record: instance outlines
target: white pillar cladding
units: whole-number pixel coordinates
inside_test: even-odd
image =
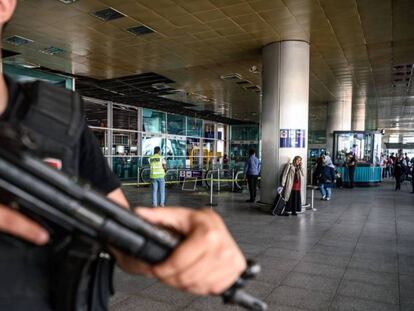
[[[366,109],[366,99],[364,98],[357,98],[353,100],[352,105],[352,120],[351,129],[354,131],[364,131],[365,129]]]
[[[347,98],[333,102],[328,103],[327,127],[326,131],[327,143],[327,151],[333,152],[333,131],[350,131],[351,129],[352,117],[351,119],[352,113],[352,102],[351,98]]]
[[[274,200],[284,166],[297,155],[302,156],[306,181],[308,127],[309,111],[309,77],[310,47],[308,42],[300,41],[282,41],[269,44],[263,48],[263,68],[262,72],[263,86],[263,91],[261,121],[262,157],[261,182],[261,194],[260,199],[261,203],[271,204]],[[302,186],[302,205],[306,200],[306,182]],[[292,140],[288,139],[291,133]]]
[[[107,151],[107,156],[108,163],[110,168],[113,169],[113,149],[112,151],[113,145],[113,104],[112,102],[108,102],[107,107],[107,132],[106,130],[107,143],[106,147],[108,148]]]

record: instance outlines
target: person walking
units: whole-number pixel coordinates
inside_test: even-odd
[[[322,196],[321,200],[325,200],[328,201],[331,199],[332,191],[333,184],[335,183],[335,167],[332,162],[330,158],[325,158],[324,163],[320,177],[319,183],[320,185],[320,191]]]
[[[347,156],[345,164],[348,170],[349,182],[349,186],[350,188],[354,188],[354,179],[355,171],[357,163],[356,159],[353,153],[349,153]]]
[[[249,153],[249,158],[247,159],[245,163],[244,170],[245,179],[247,179],[249,192],[250,196],[249,200],[245,201],[251,203],[255,202],[256,197],[257,183],[258,178],[260,170],[260,164],[258,159],[255,155],[255,150],[250,148]]]
[[[381,173],[382,179],[385,179],[386,177],[386,171],[387,157],[383,154],[381,154],[380,161]]]
[[[393,165],[392,160],[390,156],[387,156],[385,164],[386,165],[385,170],[385,176],[383,177],[387,178],[391,177],[392,165]]]
[[[394,167],[396,159],[396,155],[395,157],[394,153],[391,153],[390,158],[391,162],[390,160],[391,166],[390,165],[391,173],[391,177],[394,177]]]
[[[321,156],[317,159],[315,164],[313,168],[312,183],[315,186],[319,186],[319,178],[322,171],[324,155],[319,155]]]
[[[401,190],[401,183],[405,172],[405,168],[404,161],[402,154],[398,154],[395,161],[394,168],[394,176],[396,185],[395,187],[395,191],[397,191]]]
[[[291,215],[296,216],[298,212],[302,212],[301,187],[303,182],[304,174],[302,166],[302,159],[300,156],[296,156],[291,163],[287,164],[283,172],[281,185],[283,188],[283,192],[282,194],[283,198],[287,203],[286,210],[291,212]],[[283,215],[284,217],[289,215],[286,211]]]
[[[152,206],[157,208],[158,204],[158,188],[160,193],[160,206],[164,208],[165,202],[165,182],[166,162],[164,158],[160,154],[160,147],[158,146],[154,148],[154,154],[149,158],[150,166],[150,176],[152,187]]]
[[[414,193],[414,157],[412,157],[410,162],[411,166],[410,170],[411,172],[411,178],[412,192],[410,193]]]

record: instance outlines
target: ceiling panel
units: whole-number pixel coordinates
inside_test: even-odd
[[[21,63],[28,62],[73,74],[104,80],[149,72],[154,72],[174,80],[173,86],[187,94],[197,94],[183,97],[187,102],[193,100],[204,109],[216,109],[224,116],[258,121],[260,94],[251,92],[222,80],[219,76],[231,73],[238,73],[254,85],[260,85],[261,49],[266,44],[280,40],[306,40],[311,42],[311,59],[310,90],[311,108],[353,94],[354,98],[366,97],[367,111],[379,120],[370,122],[379,126],[394,124],[396,118],[401,118],[403,113],[410,114],[406,101],[394,99],[414,95],[410,82],[409,86],[394,86],[396,76],[393,65],[414,64],[414,1],[410,0],[164,0],[83,0],[66,5],[56,0],[21,0],[14,18],[5,35],[20,35],[35,41],[25,46],[17,47],[3,42],[3,48],[21,54],[7,58],[9,62]],[[93,12],[110,7],[127,16],[106,23],[92,16]],[[148,27],[155,33],[140,36],[131,35],[125,29],[141,25]],[[61,48],[66,52],[56,56],[49,56],[38,52],[50,46]],[[248,70],[255,65],[259,70],[254,74]],[[210,102],[196,100],[206,95]],[[326,117],[321,113],[321,122]]]

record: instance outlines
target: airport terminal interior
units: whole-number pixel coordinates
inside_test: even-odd
[[[319,310],[414,310],[414,86],[414,0],[17,0],[17,9],[2,37],[2,72],[20,82],[42,80],[82,94],[86,119],[110,167],[120,180],[131,205],[151,207],[150,156],[158,145],[166,162],[166,206],[183,206],[187,208],[211,208],[221,215],[246,257],[256,259],[263,271],[246,286],[249,291],[267,303],[270,311]],[[243,310],[238,306],[224,305],[219,297],[199,297],[172,289],[151,278],[129,275],[117,269],[114,276],[115,293],[110,302],[110,311]],[[303,175],[299,184],[300,209],[296,216],[283,217],[271,214],[284,170],[296,155],[302,158]],[[244,168],[253,148],[261,164],[255,201],[250,203]],[[318,169],[321,164],[334,168],[336,181],[331,196],[321,196]],[[355,159],[356,167],[350,168],[350,156]],[[400,174],[396,164],[403,163]]]

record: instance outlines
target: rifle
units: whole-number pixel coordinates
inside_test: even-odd
[[[181,241],[181,237],[176,235],[169,231],[151,224],[109,200],[86,184],[82,184],[61,172],[48,166],[32,154],[35,146],[28,136],[20,129],[13,127],[6,123],[0,123],[0,189],[13,197],[13,201],[19,204],[9,204],[11,208],[15,208],[34,219],[47,224],[52,224],[58,227],[68,235],[79,234],[98,242],[102,245],[114,247],[149,264],[156,264],[165,260]],[[248,268],[233,285],[221,295],[225,303],[236,304],[250,310],[267,310],[267,305],[262,301],[254,297],[243,290],[245,281],[253,277],[260,272],[260,266],[248,260]]]

